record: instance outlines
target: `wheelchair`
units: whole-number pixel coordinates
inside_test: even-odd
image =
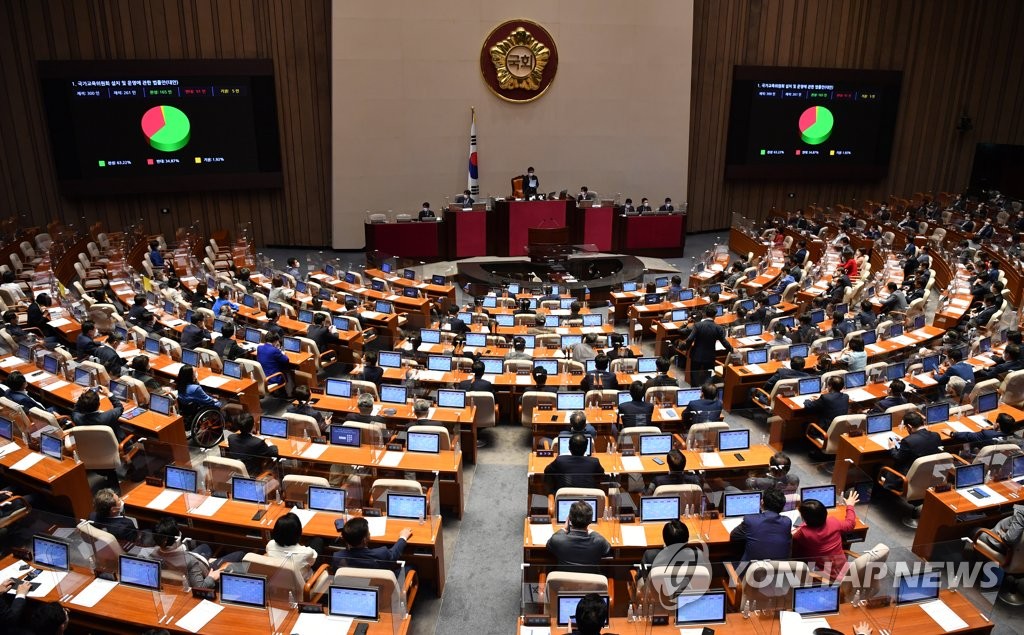
[[[195,444],[205,449],[214,447],[220,443],[223,438],[226,418],[221,409],[207,405],[201,405],[183,402],[180,398],[177,400],[178,410],[184,421],[186,433]]]

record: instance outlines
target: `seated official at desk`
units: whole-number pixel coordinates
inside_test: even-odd
[[[577,202],[597,200],[596,194],[589,191],[588,187],[584,185],[577,196]]]
[[[798,508],[804,523],[794,533],[792,538],[793,557],[805,561],[817,571],[823,572],[831,580],[835,580],[845,572],[846,556],[843,547],[843,535],[856,527],[856,514],[853,507],[860,500],[857,491],[853,490],[850,495],[840,502],[846,506],[844,521],[829,516],[827,508],[818,500],[810,499],[802,502]]]
[[[865,346],[863,338],[859,335],[854,335],[850,340],[848,345],[845,350],[841,353],[837,363],[850,372],[860,371],[865,369],[867,361],[867,356],[865,352]]]
[[[79,397],[71,416],[73,423],[77,426],[106,426],[112,429],[118,442],[122,442],[127,436],[119,421],[124,411],[123,404],[112,394],[108,395],[112,407],[108,410],[100,411],[100,392],[107,390],[99,386],[84,391]]]
[[[776,384],[781,380],[801,378],[809,376],[809,373],[805,371],[806,358],[799,356],[791,358],[789,368],[781,366],[775,371],[765,384],[763,388],[764,392],[770,395]]]
[[[633,381],[630,385],[629,389],[631,400],[618,405],[618,411],[619,425],[623,428],[649,425],[653,415],[654,405],[644,400],[645,390],[644,384],[639,381]]]
[[[608,370],[610,360],[605,354],[601,353],[594,358],[594,362],[595,370],[586,373],[581,381],[581,387],[585,393],[591,390],[617,390],[619,386],[616,375]]]
[[[951,436],[952,441],[970,445],[969,452],[973,455],[982,447],[998,444],[1013,444],[1024,450],[1024,440],[1014,434],[1019,427],[1013,416],[1008,413],[1000,413],[996,418],[996,426],[992,428],[981,430],[977,432],[953,432]]]
[[[575,632],[579,635],[601,635],[604,625],[608,622],[609,608],[603,597],[596,593],[588,593],[577,603],[575,614]],[[614,635],[608,631],[604,635]]]
[[[237,432],[228,435],[228,450],[226,454],[227,458],[239,460],[244,464],[250,477],[253,477],[260,472],[266,459],[275,459],[278,455],[278,448],[262,439],[253,435],[254,419],[250,413],[246,412],[238,416],[236,424]]]
[[[301,562],[299,569],[304,580],[308,580],[311,574],[319,553],[324,551],[324,541],[319,536],[309,540],[309,545],[301,545],[302,535],[302,522],[295,513],[287,513],[276,520],[271,534],[272,538],[266,546],[266,555],[273,558],[288,559],[292,562]]]
[[[1024,536],[1024,504],[1015,504],[1010,515],[1000,520],[991,530],[1007,544],[1003,545],[998,544],[985,534],[980,534],[978,538],[992,548],[1006,554],[1007,547],[1014,550],[1020,548],[1021,541]]]
[[[430,207],[429,202],[424,202],[421,209],[418,214],[418,221],[431,220],[435,220],[436,216]]]
[[[221,334],[213,344],[212,350],[217,353],[221,360],[233,361],[246,355],[246,351],[234,338],[237,329],[233,323],[227,322],[221,327]]]
[[[544,470],[546,481],[549,487],[549,492],[553,494],[563,487],[596,488],[604,478],[605,472],[598,458],[585,455],[591,441],[584,433],[573,433],[568,442],[570,454],[557,456]]]
[[[464,335],[470,330],[469,326],[459,317],[460,306],[454,305],[449,308],[449,315],[444,323],[453,334],[460,335]]]
[[[573,345],[570,350],[572,359],[585,364],[587,360],[596,359],[598,354],[596,349],[597,337],[594,333],[589,333],[584,335],[582,341]]]
[[[787,494],[797,493],[800,483],[800,477],[790,472],[792,464],[790,457],[785,453],[780,451],[770,457],[767,475],[763,477],[753,476],[748,478],[746,482],[746,488],[753,490],[765,491],[769,489],[778,489]]]
[[[350,421],[366,423],[381,423],[372,417],[372,413],[375,403],[372,394],[363,392],[359,395],[356,402],[358,412],[348,414],[345,420]]]
[[[588,529],[595,512],[588,502],[578,500],[571,505],[565,526],[550,537],[546,545],[547,549],[557,560],[559,565],[579,570],[596,570],[600,560],[610,552],[611,548],[607,540],[598,532],[590,532]]]
[[[653,387],[678,387],[678,383],[676,379],[672,377],[668,374],[671,367],[671,359],[663,356],[656,358],[655,365],[657,371],[656,375],[648,379],[644,386],[645,391]]]
[[[701,394],[702,398],[690,402],[685,411],[684,423],[688,426],[698,423],[702,423],[716,421],[721,418],[723,407],[723,402],[717,398],[717,387],[711,383],[705,383],[701,388]]]
[[[559,433],[559,437],[571,437],[575,434],[582,434],[593,440],[598,434],[594,426],[587,422],[586,413],[582,411],[574,411],[569,418],[568,427]]]
[[[758,514],[751,514],[744,517],[742,522],[730,534],[731,541],[746,541],[742,562],[748,562],[754,560],[775,560],[786,559],[790,557],[792,537],[792,521],[787,517],[781,515],[786,503],[785,496],[779,489],[769,489],[762,493],[762,511]]]
[[[631,198],[626,198],[624,203],[622,207],[622,214],[629,216],[633,216],[638,214],[636,207],[635,207]]]
[[[935,454],[940,452],[941,438],[939,434],[926,428],[924,416],[920,412],[912,411],[904,415],[902,423],[911,432],[898,443],[890,439],[889,444],[890,455],[895,461],[893,469],[898,472],[905,475],[914,462],[919,458]]]
[[[640,205],[637,206],[637,211],[642,214],[645,213],[649,213],[653,211],[653,209],[651,206],[647,197],[643,197],[641,201]]]
[[[463,194],[455,197],[455,203],[461,205],[465,208],[471,207],[475,203],[475,199],[472,198],[471,190],[466,189],[468,190],[464,190]]]
[[[975,381],[980,382],[989,379],[997,378],[1001,377],[1010,372],[1018,370],[1024,369],[1024,359],[1022,359],[1021,348],[1018,344],[1009,343],[1004,349],[1003,361],[999,362],[992,366],[974,371]]]
[[[664,523],[662,534],[665,547],[646,550],[642,556],[640,574],[644,578],[652,567],[673,567],[681,565],[697,564],[700,560],[696,548],[686,546],[690,539],[688,527],[677,518]]]
[[[362,369],[358,377],[359,380],[371,382],[376,385],[379,390],[383,378],[384,370],[377,365],[378,358],[377,351],[366,351],[363,355],[363,362]]]
[[[896,406],[905,405],[908,401],[905,395],[906,385],[902,380],[896,379],[891,382],[887,391],[887,396],[879,400],[870,411],[879,413],[884,412],[888,409]]]
[[[537,196],[539,189],[539,179],[535,173],[534,168],[530,166],[523,181],[523,194],[526,199],[531,199]]]
[[[395,544],[389,547],[381,546],[369,548],[370,532],[367,520],[362,517],[356,517],[348,520],[344,525],[341,531],[341,538],[346,547],[335,553],[332,562],[335,568],[347,567],[375,569],[388,569],[398,572],[396,563],[402,556],[408,540],[413,535],[413,529],[406,527],[400,532],[399,537]]]
[[[963,360],[963,354],[960,348],[954,348],[949,351],[947,355],[947,360],[938,370],[934,371],[934,378],[939,389],[944,389],[951,377],[958,377],[964,380],[968,387],[974,386],[975,378],[973,367]]]
[[[634,358],[636,357],[632,350],[625,344],[625,339],[621,333],[613,333],[609,335],[609,349],[606,353],[610,360],[625,358]]]
[[[296,387],[293,393],[294,403],[289,406],[286,412],[310,417],[314,419],[322,434],[328,433],[328,426],[326,420],[321,412],[309,405],[311,394],[309,386],[301,385]]]
[[[806,401],[804,405],[804,412],[814,417],[822,429],[827,430],[835,417],[849,414],[849,396],[843,392],[845,382],[842,376],[834,375],[829,378],[826,386],[827,390],[817,398]]]
[[[78,359],[85,359],[92,355],[98,344],[94,339],[97,333],[96,327],[94,323],[90,321],[81,322],[81,333],[77,336],[76,345],[77,355]]]
[[[154,377],[150,372],[150,364],[148,356],[144,355],[136,355],[131,361],[130,365],[131,370],[128,376],[141,382],[149,393],[159,393],[164,391],[163,385],[158,381]]]
[[[659,211],[664,212],[671,212],[676,211],[672,203],[672,199],[669,197],[665,197],[663,204],[659,207]]]
[[[122,545],[135,542],[138,537],[138,529],[136,523],[131,519],[125,516],[123,512],[124,508],[123,501],[116,490],[108,488],[100,489],[95,495],[93,502],[93,510],[90,514],[88,520],[95,526],[113,535]]]
[[[550,386],[546,385],[548,374],[545,368],[538,366],[533,369],[532,375],[535,385],[530,391],[540,392],[557,393],[559,390],[557,386]]]
[[[685,455],[678,449],[671,449],[666,457],[668,470],[668,474],[657,474],[652,480],[647,489],[648,494],[653,494],[658,487],[666,485],[701,485],[701,478],[695,473],[686,471],[686,467],[687,463]]]
[[[22,372],[15,370],[10,373],[4,382],[8,389],[5,396],[19,405],[27,412],[32,408],[47,409],[38,401],[26,391],[28,381]]]
[[[169,516],[158,521],[152,532],[154,543],[157,548],[152,557],[164,562],[165,567],[180,567],[183,562],[189,585],[194,588],[215,588],[220,576],[222,564],[242,562],[245,552],[236,551],[219,558],[213,558],[213,550],[208,544],[202,544],[191,547],[191,540],[184,538],[174,518]],[[228,571],[234,570],[229,566]]]
[[[472,364],[471,371],[473,374],[473,378],[464,380],[458,383],[457,388],[468,391],[493,392],[493,387],[491,382],[483,378],[486,369],[484,363],[480,361],[476,361]]]
[[[506,360],[532,360],[532,355],[526,352],[526,340],[523,338],[518,336],[513,338],[512,345],[505,357]]]

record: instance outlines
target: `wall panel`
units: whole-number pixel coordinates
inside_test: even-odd
[[[101,220],[114,231],[143,219],[146,226],[167,233],[198,219],[206,231],[223,228],[233,231],[250,221],[257,244],[328,245],[330,226],[329,172],[331,156],[325,135],[330,126],[329,0],[46,0],[5,0],[0,6],[0,72],[5,90],[0,93],[0,144],[5,149],[0,168],[0,216],[28,212],[28,222],[40,225],[56,217],[75,224]],[[284,181],[283,190],[204,192],[70,199],[58,193],[34,66],[38,60],[118,60],[133,59],[270,58],[274,60]],[[163,217],[157,211],[167,206],[173,213]]]
[[[772,207],[791,210],[810,203],[827,204],[925,191],[951,191],[967,186],[976,142],[1024,144],[1024,48],[1015,44],[1024,29],[1024,1],[964,2],[957,0],[697,0],[694,9],[693,75],[688,226],[696,231],[728,226],[733,211],[760,218]],[[904,78],[890,170],[886,179],[868,182],[727,181],[723,177],[733,65],[780,65],[903,70]],[[974,128],[966,133],[955,130],[962,111],[970,115]]]

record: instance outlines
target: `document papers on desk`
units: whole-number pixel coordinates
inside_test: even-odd
[[[738,527],[742,523],[743,519],[742,517],[734,517],[732,518],[725,518],[721,520],[723,527],[730,533]]]
[[[622,540],[624,546],[647,547],[646,532],[644,526],[636,526],[620,525]]]
[[[226,503],[227,499],[210,496],[209,495],[204,502],[191,511],[195,515],[211,517]]]
[[[176,622],[176,626],[193,633],[197,633],[223,610],[223,606],[207,600],[203,600],[184,616]]]
[[[0,447],[0,458],[1,458],[17,450],[21,447],[16,443],[12,441]]]
[[[365,517],[371,537],[377,537],[386,535],[387,531],[387,517],[383,516],[377,517]]]
[[[26,471],[44,458],[43,454],[32,452],[10,467],[11,469],[19,471]]]
[[[349,633],[353,618],[326,615],[319,613],[300,613],[298,618],[290,630],[291,635],[319,635],[323,633]]]
[[[397,467],[401,462],[404,456],[404,452],[386,451],[377,464],[381,467]]]
[[[622,467],[624,472],[643,472],[643,463],[641,458],[636,456],[622,456],[621,461]]]
[[[920,606],[936,623],[940,627],[946,632],[954,631],[967,628],[968,624],[964,621],[949,607],[942,600],[938,599],[930,602],[922,603]]]
[[[290,512],[297,516],[300,520],[301,526],[305,527],[311,519],[317,514],[317,510],[292,508]]]
[[[790,611],[780,611],[780,632],[789,635],[813,635],[816,629],[821,628],[831,628],[826,619],[822,618],[804,618],[798,613]]]
[[[169,489],[165,489],[151,501],[146,504],[146,508],[160,510],[164,510],[182,495],[181,491]]]
[[[846,391],[849,400],[857,402],[875,399],[875,395],[863,388],[854,388]]]
[[[0,368],[8,368],[23,365],[27,363],[21,358],[12,356],[3,359],[0,363]]]
[[[202,386],[213,388],[217,388],[229,382],[232,379],[219,375],[210,375],[199,381]]]
[[[979,507],[984,507],[1006,503],[1007,499],[993,490],[989,487],[984,485],[977,485],[979,486],[970,487],[957,490],[962,496],[975,505]]]
[[[749,373],[754,374],[765,374],[768,372],[764,368],[757,364],[748,364],[744,367]]]
[[[549,524],[529,524],[530,536],[530,543],[536,545],[545,545],[554,533],[554,527]]]
[[[543,627],[537,627],[521,626],[519,635],[551,635],[551,628],[547,626]]]
[[[322,455],[323,455],[329,446],[323,443],[311,443],[302,453],[303,458],[312,459],[317,459]]]
[[[71,324],[70,320],[63,318],[56,318],[58,319],[49,320],[48,325],[52,327],[57,328]]]
[[[676,420],[680,419],[679,414],[672,408],[660,408],[659,411],[660,415],[663,420]]]
[[[32,581],[41,585],[34,590],[28,593],[27,597],[34,598],[44,597],[54,590],[61,581],[67,576],[66,572],[44,570]]]
[[[881,432],[867,435],[872,442],[884,449],[888,449],[890,439],[899,443],[900,439],[899,435],[889,432]]]
[[[963,423],[951,421],[946,424],[955,432],[971,432],[971,429]]]
[[[41,387],[45,390],[49,392],[53,392],[62,388],[69,385],[69,382],[62,380],[58,379]]]
[[[922,384],[930,386],[931,385],[935,385],[938,381],[929,373],[921,373],[923,374],[914,375],[917,381],[918,381]]]
[[[111,590],[117,586],[118,582],[102,579],[96,579],[76,595],[70,602],[72,604],[87,607],[93,607],[108,594]]]
[[[717,468],[724,467],[724,464],[720,455],[716,452],[702,452],[700,455],[700,467],[709,468]]]

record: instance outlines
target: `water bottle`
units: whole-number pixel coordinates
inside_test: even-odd
[[[749,619],[750,615],[750,601],[746,600],[743,604],[741,613],[744,619]]]
[[[627,610],[627,622],[631,623],[637,621],[634,613],[633,603],[629,603]]]
[[[855,593],[850,604],[855,607],[860,607],[862,599],[861,591],[858,589]]]
[[[184,573],[181,577],[182,585],[182,591],[187,594],[191,592],[191,588],[188,580],[188,576]]]
[[[290,608],[297,608],[297,602],[293,591],[289,590],[288,595],[288,604]]]

